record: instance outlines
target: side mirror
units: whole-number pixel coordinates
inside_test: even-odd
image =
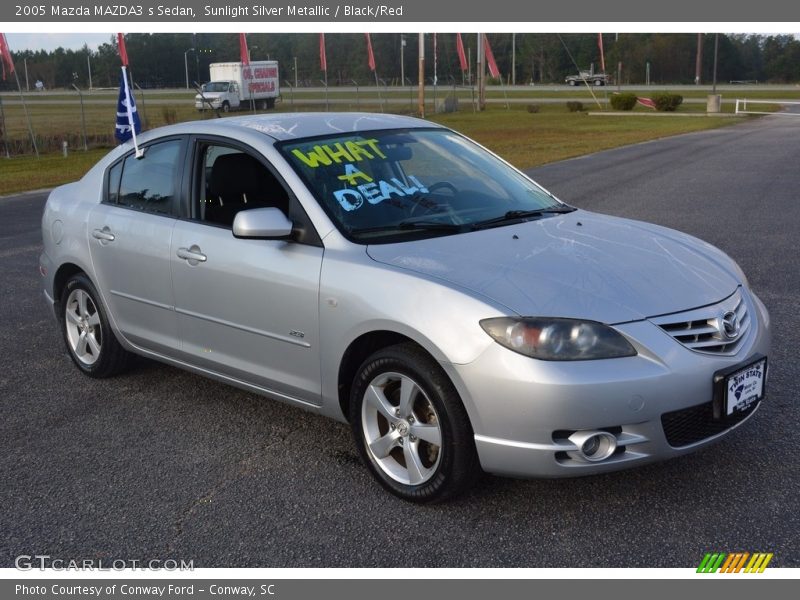
[[[292,235],[293,224],[280,209],[272,207],[243,210],[239,212],[234,217],[232,232],[235,238],[263,239],[287,239]]]

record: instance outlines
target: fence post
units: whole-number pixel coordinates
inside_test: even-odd
[[[2,97],[0,97],[0,135],[1,133],[5,151],[6,159],[10,158],[10,154],[7,140],[6,135],[5,118]]]

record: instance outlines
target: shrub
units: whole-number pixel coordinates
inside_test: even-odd
[[[617,94],[613,94],[610,99],[611,106],[614,110],[629,111],[633,109],[636,103],[636,95],[632,93],[621,93]]]
[[[683,98],[681,95],[668,93],[660,93],[652,95],[652,98],[658,111],[674,112],[683,102]]]
[[[530,104],[525,108],[527,108],[527,112],[534,114],[539,112],[541,107],[537,104]]]
[[[580,112],[584,110],[583,102],[578,101],[569,101],[565,104],[569,112]]]

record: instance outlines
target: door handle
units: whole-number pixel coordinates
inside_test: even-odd
[[[189,248],[182,247],[177,250],[177,255],[179,258],[187,260],[191,264],[196,264],[199,262],[207,262],[207,256],[201,252],[200,248],[196,245],[193,245]]]
[[[102,229],[94,229],[92,232],[92,237],[101,241],[102,242],[111,242],[115,240],[115,237],[113,233],[112,234],[107,226]]]

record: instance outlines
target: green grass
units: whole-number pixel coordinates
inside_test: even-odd
[[[474,113],[468,100],[462,97],[461,113],[432,115],[431,119],[474,138],[522,169],[637,142],[732,124],[737,119],[712,117],[704,118],[655,118],[644,115],[650,109],[638,108],[631,116],[617,117],[590,116],[584,113],[569,113],[564,104],[541,104],[539,113],[528,113],[525,104],[514,104],[509,111],[501,104],[490,104],[484,113]],[[53,186],[78,179],[114,144],[113,135],[116,107],[112,97],[108,105],[86,105],[86,117],[90,146],[89,152],[83,152],[80,130],[80,106],[73,104],[30,105],[29,109],[40,147],[46,150],[39,161],[29,155],[10,159],[0,158],[0,195]],[[214,117],[209,113],[199,114],[188,101],[166,105],[148,105],[145,112],[148,128],[163,125],[173,117],[179,121]],[[5,105],[7,132],[12,148],[23,148],[27,143],[27,129],[21,105]],[[294,110],[321,110],[320,106],[295,102]],[[64,159],[59,151],[63,139],[69,140],[70,155]],[[682,105],[680,110],[687,112],[704,111],[705,105]],[[388,105],[390,111],[411,112],[412,105]],[[380,110],[379,105],[360,102],[361,110]],[[293,109],[287,101],[279,105],[278,112]],[[337,105],[335,110],[351,110],[357,106]],[[584,108],[595,109],[587,101]]]
[[[94,149],[87,152],[80,151],[71,153],[66,159],[62,155],[54,154],[44,155],[38,160],[31,157],[0,158],[0,195],[51,187],[79,179],[98,160],[107,153],[109,149]]]
[[[562,105],[542,105],[539,113],[531,114],[523,110],[507,110],[494,106],[478,116],[465,112],[438,116],[432,119],[475,139],[519,168],[527,168],[621,146],[674,135],[729,125],[738,121],[727,117],[689,118],[655,118],[647,116],[604,117],[588,115],[584,113],[569,113]]]

